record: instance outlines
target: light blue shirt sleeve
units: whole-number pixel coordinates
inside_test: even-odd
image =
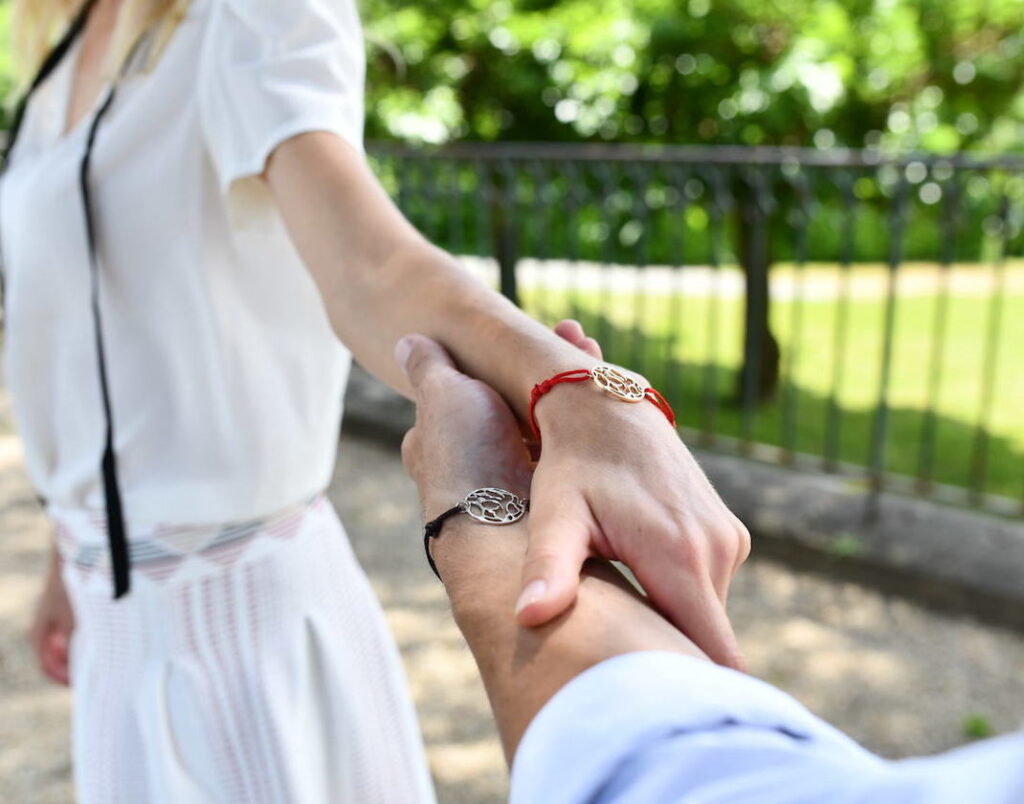
[[[641,652],[615,657],[587,670],[560,690],[536,716],[520,743],[512,768],[510,804],[671,804],[675,802],[785,804],[797,802],[933,802],[1024,803],[1024,733],[980,743],[938,757],[890,762],[875,756],[815,716],[789,696],[757,679],[679,653]]]

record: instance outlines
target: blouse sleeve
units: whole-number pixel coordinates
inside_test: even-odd
[[[212,0],[208,28],[200,57],[198,94],[200,119],[206,146],[222,191],[227,193],[237,181],[262,174],[267,158],[280,143],[305,131],[332,131],[362,152],[363,102],[365,63],[361,26],[353,0]]]

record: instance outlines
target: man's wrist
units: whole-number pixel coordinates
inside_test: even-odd
[[[471,608],[488,607],[493,592],[503,579],[513,575],[518,585],[527,543],[526,519],[507,525],[489,525],[478,522],[465,515],[457,515],[446,520],[438,536],[430,540],[429,548],[456,614]]]

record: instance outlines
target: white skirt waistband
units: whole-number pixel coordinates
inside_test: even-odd
[[[181,568],[193,559],[201,559],[203,564],[225,565],[241,558],[258,539],[281,539],[293,536],[310,513],[329,503],[322,492],[312,498],[273,515],[241,522],[197,525],[162,524],[150,526],[132,534],[128,541],[132,569],[156,581],[165,580],[180,573]],[[51,506],[48,512],[54,524],[56,545],[67,568],[79,575],[97,575],[110,578],[110,563],[105,514],[101,511],[63,509]]]

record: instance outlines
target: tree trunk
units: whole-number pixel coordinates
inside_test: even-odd
[[[780,372],[780,347],[770,328],[769,315],[769,274],[770,262],[769,219],[763,203],[754,188],[743,187],[743,192],[737,196],[739,211],[738,246],[737,253],[744,272],[746,292],[744,323],[743,364],[738,376],[737,395],[739,402],[746,407],[770,400],[777,390]]]

